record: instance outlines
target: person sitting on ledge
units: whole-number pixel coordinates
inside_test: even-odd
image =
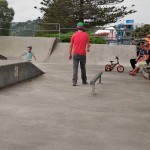
[[[142,66],[147,64],[147,61],[149,61],[150,53],[149,44],[150,43],[146,42],[144,44],[144,53],[143,57],[140,58],[137,62],[135,66],[136,66],[135,69],[134,69],[128,74],[135,76],[136,76],[136,75]]]
[[[136,59],[134,58],[135,59],[130,59],[130,63],[132,68],[133,68],[131,71],[129,72],[133,71],[134,68],[135,69],[135,65],[140,58],[143,57],[144,51],[144,41],[142,42],[140,42],[138,48],[139,46],[138,54],[136,55],[138,55]]]

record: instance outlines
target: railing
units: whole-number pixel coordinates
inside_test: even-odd
[[[90,85],[92,85],[92,94],[95,95],[96,95],[95,90],[95,84],[98,79],[99,79],[99,83],[103,83],[101,81],[101,77],[103,73],[103,71],[98,72],[95,76],[94,76],[90,82]]]
[[[61,28],[59,23],[39,23],[28,21],[30,22],[15,22],[9,23],[11,22],[6,22],[0,21],[0,36],[34,36],[32,37],[36,36],[40,36],[40,34],[45,34],[45,32],[49,34],[53,34],[54,33],[58,34],[59,38],[60,37],[62,32],[63,34],[65,31],[69,32],[74,31],[77,29],[75,28]]]

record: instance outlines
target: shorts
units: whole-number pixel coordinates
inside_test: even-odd
[[[141,68],[142,66],[147,64],[146,61],[144,61],[136,63],[136,67]]]

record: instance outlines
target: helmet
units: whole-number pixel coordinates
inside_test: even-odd
[[[77,22],[77,28],[80,29],[84,29],[84,23],[83,22],[79,22],[78,24]]]
[[[27,48],[32,49],[32,46],[28,46]]]

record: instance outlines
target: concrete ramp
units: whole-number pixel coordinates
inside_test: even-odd
[[[88,62],[88,63],[92,64],[96,63],[94,64],[101,65],[105,65],[109,63],[111,62],[109,61],[113,61],[116,62],[116,61],[115,57],[118,56],[120,61],[120,65],[121,64],[125,66],[130,66],[130,59],[135,58],[137,53],[136,52],[136,46],[134,45],[107,45],[92,44],[91,49],[87,56]]]
[[[12,60],[16,59],[20,59],[19,56],[25,51],[26,51],[28,45],[31,45],[33,48],[32,52],[34,53],[37,58],[37,62],[43,62],[47,60],[50,55],[53,48],[54,48],[55,42],[58,40],[55,38],[51,38],[33,37],[23,37],[5,36],[0,36],[0,55],[2,55]]]
[[[53,52],[47,61],[49,63],[57,63],[60,64],[58,63],[62,64],[64,63],[71,64],[73,63],[69,60],[69,43],[57,43],[57,44]]]
[[[91,44],[90,52],[88,53],[87,54],[87,64],[96,65],[105,65],[109,63],[110,63],[111,60],[115,60],[113,61],[116,62],[115,57],[116,56],[118,56],[120,60],[120,64],[124,65],[125,66],[130,66],[130,59],[136,57],[136,46],[134,45],[109,45],[95,44]],[[69,52],[69,43],[58,43],[56,46],[54,51],[51,56],[47,62],[56,63],[66,63],[70,64],[72,62],[68,60]]]
[[[0,88],[5,87],[12,84],[22,81],[33,78],[34,77],[40,76],[41,75],[45,73],[42,71],[34,65],[32,63],[28,62],[21,62],[19,63],[15,63],[3,65],[0,66]]]

